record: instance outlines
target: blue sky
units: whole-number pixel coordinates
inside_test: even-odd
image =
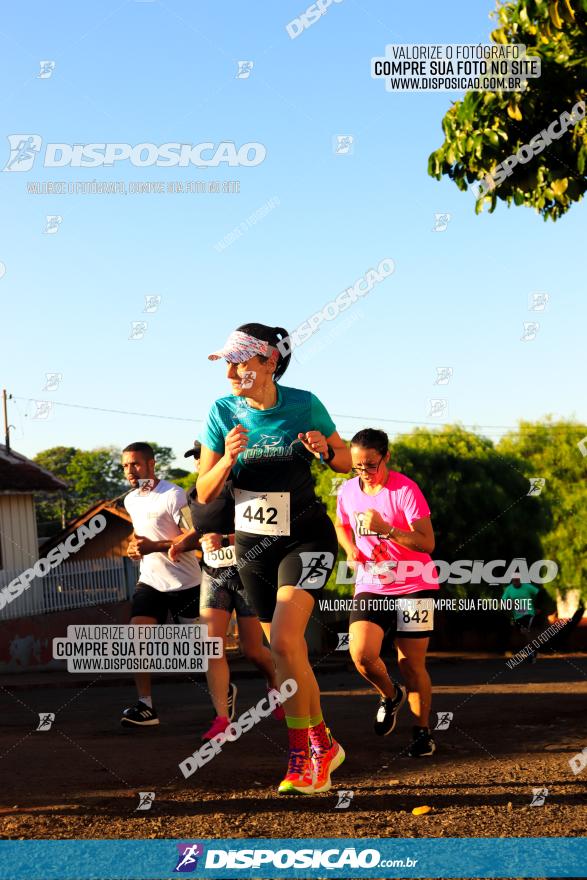
[[[389,43],[486,43],[490,35],[492,2],[414,5],[343,0],[292,41],[284,26],[304,10],[304,3],[126,2],[78,5],[34,3],[6,10],[0,30],[0,70],[4,87],[0,163],[9,159],[8,134],[36,133],[47,143],[262,143],[268,152],[262,164],[248,168],[137,168],[125,161],[112,168],[43,168],[38,160],[31,172],[0,173],[0,300],[1,316],[0,384],[18,398],[9,405],[13,447],[27,455],[60,444],[89,448],[148,439],[173,447],[178,457],[191,443],[212,401],[227,392],[223,365],[206,360],[233,327],[250,320],[294,328],[385,258],[393,258],[396,272],[303,347],[283,383],[313,390],[326,404],[344,437],[369,424],[387,427],[392,434],[419,424],[459,421],[497,439],[503,427],[552,415],[587,419],[579,354],[583,349],[585,311],[582,278],[586,206],[578,204],[560,222],[547,224],[530,209],[498,207],[493,215],[475,216],[473,195],[427,177],[427,156],[442,143],[441,118],[460,93],[389,94],[370,74],[370,62]],[[131,182],[240,180],[240,194],[39,195],[27,193],[27,181]],[[279,204],[224,251],[214,245],[272,198]],[[331,142],[338,135],[353,135],[353,155],[336,156]],[[537,291],[550,294],[545,311],[529,312],[528,297]],[[441,418],[430,417],[430,399],[446,398],[449,410]],[[37,399],[54,401],[48,419],[35,418]],[[47,214],[63,216],[57,234],[44,234]],[[524,321],[540,323],[534,341],[521,341]],[[249,79],[236,78],[238,60],[255,62]],[[445,232],[433,232],[436,212],[452,215]],[[56,61],[51,78],[37,78],[40,60]],[[129,339],[132,321],[147,321],[143,339]],[[437,367],[452,367],[449,385],[435,385]],[[48,372],[64,376],[55,391],[43,391]],[[162,297],[156,313],[144,314],[146,295]],[[151,414],[125,415],[101,409]]]

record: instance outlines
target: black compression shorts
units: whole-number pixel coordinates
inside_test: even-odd
[[[239,572],[249,604],[254,608],[262,622],[268,622],[272,620],[276,604],[277,589],[282,586],[296,586],[310,593],[315,599],[319,598],[336,562],[338,543],[334,526],[326,513],[321,510],[297,521],[294,535],[281,537],[255,535],[242,532],[236,532],[235,543],[236,556],[239,564]]]
[[[174,620],[186,619],[195,620],[199,615],[200,586],[196,586],[181,590],[167,591],[161,591],[141,582],[138,582],[131,602],[131,618],[142,616],[155,618],[159,624],[165,624],[169,612]]]

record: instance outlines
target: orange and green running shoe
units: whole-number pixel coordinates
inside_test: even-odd
[[[290,750],[288,763],[287,774],[281,782],[278,789],[278,793],[283,794],[314,794],[313,770],[312,761],[306,750],[301,750]]]
[[[339,767],[345,759],[345,753],[342,747],[331,736],[331,746],[328,750],[322,751],[318,751],[312,750],[312,755],[311,760],[314,772],[314,790],[316,793],[329,791],[331,787],[331,773]]]

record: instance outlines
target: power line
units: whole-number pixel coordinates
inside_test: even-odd
[[[333,417],[340,419],[352,419],[368,423],[388,423],[442,428],[447,426],[467,428],[473,430],[487,429],[494,430],[519,430],[520,425],[492,425],[433,422],[378,417],[332,413]],[[11,399],[29,402],[48,402],[53,405],[115,414],[120,414],[166,420],[196,423],[203,423],[204,419],[198,419],[139,412],[54,401],[41,400],[37,398],[28,398],[11,395]],[[585,430],[585,426],[558,426],[548,422],[540,422],[526,426],[526,430],[538,430],[545,428],[556,431],[574,431],[581,433]]]
[[[474,429],[479,429],[483,428],[499,430],[519,430],[520,425],[488,425],[456,423],[428,422],[383,418],[379,416],[372,417],[338,414],[340,413],[330,413],[334,418],[354,419],[366,422],[380,422],[429,426],[437,427],[452,426]],[[553,430],[568,430],[567,427],[554,425],[548,422],[541,422],[527,426],[532,430],[538,430],[543,427]],[[585,426],[578,426],[575,428],[571,427],[570,430],[581,432],[585,431]]]
[[[178,421],[202,423],[203,419],[195,419],[180,417],[175,417],[163,415],[122,410],[105,408],[72,403],[68,403],[49,400],[41,400],[37,398],[27,398],[15,396],[13,399],[29,402],[33,401],[39,403],[44,402],[48,402],[55,406],[60,406],[72,408],[77,408],[101,412],[129,415],[143,417]]]

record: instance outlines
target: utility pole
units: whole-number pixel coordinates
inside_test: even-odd
[[[10,427],[8,423],[7,408],[7,393],[5,388],[2,392],[3,408],[4,425],[5,433],[5,444],[8,452],[10,452]]]

